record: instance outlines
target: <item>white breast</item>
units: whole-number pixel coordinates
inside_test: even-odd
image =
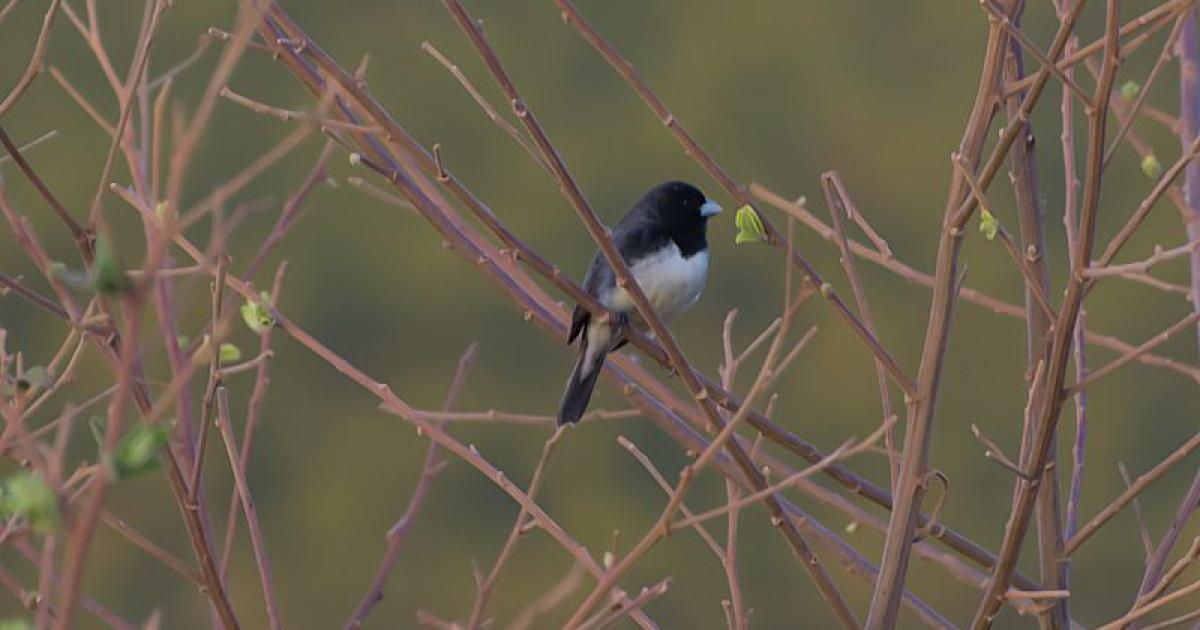
[[[699,297],[704,286],[708,267],[708,251],[699,252],[688,258],[683,257],[677,245],[671,243],[659,253],[640,260],[631,267],[631,271],[657,312],[664,318],[671,318],[691,306]],[[631,312],[637,309],[625,289],[616,288],[606,296],[602,296],[603,305],[613,310]]]

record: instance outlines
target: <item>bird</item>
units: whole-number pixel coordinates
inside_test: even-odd
[[[707,198],[696,186],[680,181],[668,181],[649,190],[612,229],[611,236],[618,251],[657,314],[664,320],[674,317],[693,305],[699,298],[705,284],[709,263],[707,232],[708,219],[722,211],[721,205]],[[558,426],[577,423],[585,412],[607,355],[625,344],[624,328],[629,323],[644,329],[645,325],[637,316],[636,306],[628,291],[619,286],[614,272],[601,252],[596,252],[581,287],[615,316],[599,318],[581,305],[575,305],[567,340],[568,345],[579,339],[578,357],[565,388],[557,418]]]

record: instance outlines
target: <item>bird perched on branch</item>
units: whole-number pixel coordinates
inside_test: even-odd
[[[722,210],[718,204],[707,199],[699,189],[685,182],[671,181],[652,188],[612,229],[612,239],[624,261],[658,315],[665,320],[677,315],[695,303],[704,287],[708,266],[708,246],[706,236],[708,219]],[[575,306],[567,344],[579,338],[579,356],[566,387],[558,415],[558,425],[577,423],[585,411],[607,355],[627,342],[623,331],[631,315],[637,315],[636,305],[627,291],[619,286],[614,272],[601,252],[596,253],[583,282],[583,288],[613,314],[598,317],[579,305]]]

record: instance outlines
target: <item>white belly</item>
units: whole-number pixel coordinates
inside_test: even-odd
[[[641,260],[630,268],[633,274],[657,313],[664,318],[671,318],[691,306],[699,297],[704,286],[708,267],[708,251],[699,252],[688,258],[684,258],[675,244],[671,243],[661,253]],[[601,301],[607,308],[618,311],[634,312],[636,307],[628,292],[616,287],[605,296],[601,296]]]

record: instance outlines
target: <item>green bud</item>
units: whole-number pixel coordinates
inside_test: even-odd
[[[88,276],[91,287],[96,291],[103,294],[112,295],[120,294],[129,291],[133,285],[132,281],[118,263],[110,243],[107,239],[102,238],[97,240],[94,260]]]
[[[58,501],[54,493],[37,472],[21,471],[8,478],[0,491],[0,515],[7,517],[16,516],[27,520],[38,533],[45,534],[53,531],[58,527],[60,520]]]
[[[45,367],[39,365],[26,368],[22,374],[16,379],[16,391],[22,393],[33,388],[43,388],[49,385],[51,381],[50,376]]]
[[[766,234],[764,226],[756,211],[748,204],[738,209],[735,215],[735,225],[738,231],[735,237],[735,244],[740,244],[754,242],[761,242],[766,240]]]
[[[168,431],[164,426],[143,424],[131,429],[121,440],[112,459],[112,471],[116,479],[123,480],[145,472],[157,469],[159,465],[159,452],[166,443],[169,435]]]
[[[1138,97],[1141,87],[1136,81],[1130,80],[1121,86],[1120,91],[1123,98],[1127,101],[1132,102]]]
[[[1142,160],[1140,166],[1143,173],[1150,179],[1157,181],[1163,173],[1163,166],[1152,152]]]

